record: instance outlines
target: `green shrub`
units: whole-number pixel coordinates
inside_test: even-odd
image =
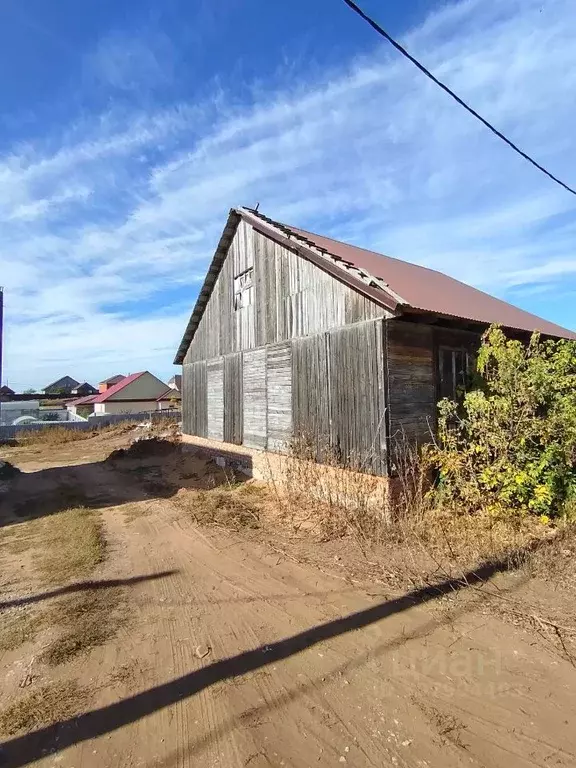
[[[439,471],[439,482],[435,492],[467,511],[485,510],[498,515],[510,513],[539,514],[545,523],[549,517],[565,515],[575,508],[576,494],[576,342],[567,340],[542,340],[538,334],[533,334],[528,344],[508,339],[499,327],[493,325],[483,336],[477,360],[478,381],[474,389],[465,394],[461,404],[444,400],[439,405],[439,439],[429,456]]]

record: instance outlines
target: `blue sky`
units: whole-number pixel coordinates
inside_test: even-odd
[[[281,220],[444,271],[568,327],[576,327],[573,296],[576,285],[576,200],[515,155],[388,47],[339,0],[217,0],[83,0],[0,0],[0,283],[6,287],[4,380],[16,388],[39,387],[64,374],[92,381],[145,368],[167,378],[174,372],[171,362],[229,207],[260,202],[261,211]],[[527,151],[574,187],[576,183],[576,46],[576,21],[571,0],[467,0],[457,2],[363,0],[363,5],[444,80]]]

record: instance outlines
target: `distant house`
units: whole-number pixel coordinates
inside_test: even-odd
[[[96,416],[100,415],[126,413],[138,413],[159,410],[158,399],[170,391],[167,385],[148,371],[144,371],[124,377],[119,381],[102,392],[91,396],[75,400],[67,404],[67,408],[73,413],[83,416],[92,414]]]
[[[123,375],[115,375],[111,377],[100,382],[98,386],[98,390],[101,394],[105,392],[118,383],[126,377]]]
[[[1,387],[0,388],[0,396],[10,396],[15,394],[14,390],[13,390],[9,387],[5,385]]]
[[[99,390],[98,390],[90,384],[88,382],[84,382],[76,387],[72,390],[71,394],[79,396],[86,396],[90,395],[97,394]]]
[[[81,384],[70,376],[64,376],[46,387],[42,391],[46,394],[57,394],[68,395],[72,394],[73,390]]]
[[[175,390],[179,392],[181,391],[181,387],[182,376],[179,374],[173,376],[168,382],[169,389]]]
[[[170,388],[157,399],[157,406],[158,410],[179,410],[181,405],[181,395],[176,389]]]
[[[454,396],[466,382],[483,331],[494,322],[502,325],[518,338],[527,339],[534,329],[550,337],[576,338],[574,333],[491,296],[435,270],[405,262],[271,220],[255,210],[239,208],[231,210],[174,362],[183,365],[182,392],[183,434],[276,451],[288,448],[293,437],[302,437],[320,450],[328,445],[342,463],[383,475],[394,472],[397,440],[427,441],[435,424],[439,399]]]

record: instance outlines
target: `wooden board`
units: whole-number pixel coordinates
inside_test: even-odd
[[[233,353],[224,357],[224,441],[237,444],[242,444],[243,418],[242,377],[242,353]]]
[[[207,365],[207,436],[212,439],[223,440],[223,418],[224,414],[223,391],[223,378],[224,367],[223,358],[211,361]]]
[[[290,341],[268,347],[267,352],[266,365],[268,448],[279,451],[288,451],[292,433],[292,354]]]
[[[411,443],[428,441],[435,429],[436,421],[436,382],[435,349],[432,326],[398,320],[389,320],[385,323],[388,377],[389,432],[390,450],[394,452],[398,443],[407,440]]]
[[[249,447],[258,448],[266,448],[267,442],[266,353],[266,349],[259,349],[243,353],[243,444]]]
[[[327,334],[320,334],[292,340],[292,407],[294,434],[297,439],[316,446],[317,451],[320,456],[328,445],[330,436],[327,349]]]
[[[209,360],[235,352],[257,348],[302,336],[311,335],[356,322],[389,316],[386,310],[325,272],[317,266],[253,229],[247,222],[242,221],[238,226],[185,359],[187,363],[199,360]],[[252,305],[234,308],[234,278],[249,268],[253,268],[253,288]]]
[[[345,466],[384,475],[387,467],[386,454],[385,390],[383,367],[382,320],[353,325],[329,332],[328,340],[329,382],[330,404],[330,442],[340,462]]]
[[[207,368],[206,363],[201,361],[196,363],[184,364],[182,368],[182,392],[183,432],[187,434],[207,437]]]

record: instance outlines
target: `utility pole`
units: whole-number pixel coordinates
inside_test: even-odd
[[[4,326],[3,315],[3,311],[4,289],[0,285],[0,386],[1,388],[3,379],[2,376],[3,370],[2,366],[3,354],[3,334]],[[2,399],[0,396],[0,425],[2,424],[1,411],[2,403]]]

